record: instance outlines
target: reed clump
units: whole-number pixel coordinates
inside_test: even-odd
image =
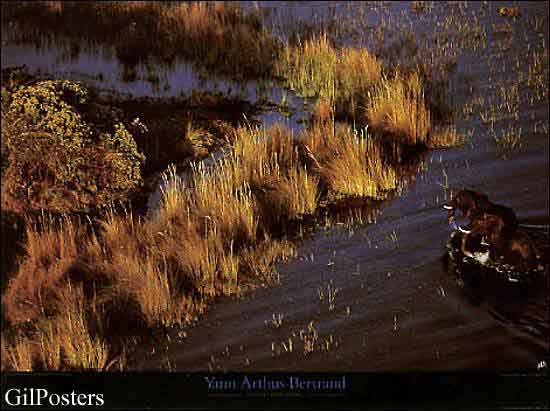
[[[337,107],[340,112],[353,116],[361,97],[382,77],[382,64],[366,48],[355,48],[347,47],[338,49],[332,45],[326,33],[311,37],[302,44],[293,45],[287,44],[281,53],[275,72],[284,79],[288,87],[304,97],[319,97],[325,100],[331,105]]]
[[[109,356],[109,346],[97,335],[92,335],[90,328],[90,315],[89,308],[85,307],[86,301],[82,287],[72,287],[70,282],[60,288],[59,292],[63,298],[59,303],[59,313],[53,320],[39,323],[33,334],[27,335],[19,333],[10,338],[2,336],[2,346],[3,356],[6,355],[2,365],[4,369],[11,369],[19,371],[50,370],[105,370]]]
[[[81,285],[75,288],[70,283],[63,289],[64,307],[59,316],[53,321],[48,323],[44,332],[40,334],[40,358],[44,369],[102,370],[106,366],[109,353],[109,348],[99,335],[92,336],[90,332],[88,313],[86,311],[84,293]]]
[[[440,92],[441,84],[427,84],[427,76],[422,70],[412,71],[397,67],[397,72],[390,75],[379,59],[364,48],[343,47],[335,48],[325,32],[310,37],[302,43],[293,44],[287,43],[281,54],[275,71],[283,79],[288,87],[304,97],[318,97],[313,113],[314,121],[323,122],[338,119],[352,120],[361,127],[368,125],[371,133],[387,138],[401,145],[430,147],[441,146],[449,146],[457,142],[449,124],[442,124],[438,110],[443,110],[439,101],[433,104],[433,94]],[[437,128],[434,138],[438,140],[431,141],[432,131]],[[432,109],[436,109],[436,113],[432,116]]]
[[[28,225],[26,230],[25,257],[19,265],[17,273],[10,281],[2,299],[5,317],[14,323],[22,323],[37,320],[41,315],[55,312],[58,304],[62,299],[59,291],[67,280],[66,275],[76,261],[83,248],[77,239],[87,236],[84,227],[76,225],[68,218],[62,219],[59,223],[44,217],[35,225]]]
[[[426,105],[422,81],[417,72],[407,76],[399,75],[393,78],[384,78],[369,95],[365,103],[364,114],[370,126],[381,133],[393,136],[411,145],[426,144],[431,127],[430,112]]]
[[[304,135],[304,141],[318,162],[316,168],[334,195],[342,197],[351,196],[375,198],[383,198],[387,192],[397,188],[397,178],[394,166],[384,161],[384,152],[376,139],[367,133],[366,129],[358,130],[354,129],[350,126],[338,124],[336,128],[317,125],[307,130]]]

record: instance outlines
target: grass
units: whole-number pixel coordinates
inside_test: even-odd
[[[363,130],[357,136],[350,127],[346,127],[334,136],[336,143],[331,149],[335,154],[327,160],[326,167],[323,173],[330,187],[340,195],[376,198],[385,198],[384,193],[396,188],[396,173],[392,166],[384,166],[382,152]]]
[[[432,109],[441,110],[442,100],[435,101],[441,91],[442,83],[426,84],[426,69],[413,71],[408,69],[397,67],[397,73],[390,76],[386,73],[382,62],[365,48],[343,47],[337,48],[333,46],[326,32],[312,36],[303,42],[294,45],[287,43],[280,56],[276,69],[276,74],[283,78],[286,86],[305,97],[317,97],[318,100],[313,110],[314,121],[326,121],[336,118],[351,120],[362,126],[368,125],[375,134],[386,136],[401,144],[430,147],[439,146],[447,147],[455,144],[456,139],[450,127],[432,115]],[[438,127],[434,142],[430,141],[431,130]]]
[[[306,167],[295,167],[289,170],[288,175],[281,180],[276,193],[276,197],[280,200],[277,205],[280,208],[286,207],[287,208],[284,212],[289,219],[293,220],[302,215],[310,215],[314,213],[317,207],[319,198],[319,177],[314,175],[309,175]]]
[[[509,158],[514,151],[520,150],[523,146],[524,140],[522,137],[522,128],[510,125],[509,125],[507,129],[503,128],[500,132],[500,137],[494,134],[493,139],[499,150],[503,158]]]
[[[84,304],[85,299],[82,287],[74,288],[69,284],[60,290],[63,297],[61,311],[55,319],[42,325],[41,332],[30,337],[17,335],[11,344],[3,337],[2,345],[3,355],[6,355],[7,360],[3,367],[21,371],[32,371],[37,369],[58,370],[101,370],[105,368],[109,353],[107,345],[99,337],[93,337],[90,333],[86,311]]]
[[[408,76],[400,75],[390,79],[385,78],[376,86],[375,90],[367,101],[364,114],[370,126],[382,133],[391,135],[403,140],[411,145],[426,144],[431,125],[430,112],[426,105],[423,84],[417,73]]]
[[[428,147],[432,149],[439,148],[445,148],[457,146],[463,142],[463,137],[457,133],[456,126],[452,125],[446,126],[436,126],[432,128],[428,141]]]
[[[312,37],[301,44],[293,45],[287,44],[281,53],[275,72],[285,79],[286,86],[305,97],[319,97],[325,100],[331,106],[335,106],[344,113],[354,115],[360,95],[365,94],[370,87],[380,79],[383,65],[367,49],[347,47],[337,49],[330,42],[327,34],[323,33]]]
[[[2,336],[2,369],[10,368],[22,372],[29,372],[33,370],[33,358],[35,349],[32,342],[27,339],[19,337],[11,344]]]
[[[4,315],[12,322],[19,323],[36,320],[40,316],[57,310],[56,304],[62,299],[58,291],[66,279],[66,274],[75,262],[81,250],[77,241],[78,237],[85,236],[84,227],[76,226],[70,219],[64,219],[58,224],[44,217],[40,223],[40,230],[35,226],[28,226],[26,232],[25,253],[26,257],[20,264],[16,276],[12,278],[3,296]]]
[[[92,223],[66,217],[57,222],[47,218],[28,226],[25,252],[3,295],[4,316],[9,325],[1,345],[9,360],[1,366],[17,370],[38,369],[105,369],[117,359],[126,358],[129,337],[145,337],[150,331],[193,323],[217,296],[240,294],[244,289],[277,279],[275,264],[293,255],[293,244],[284,239],[308,217],[320,216],[326,204],[342,199],[359,198],[383,199],[400,187],[399,167],[390,161],[382,136],[398,146],[445,147],[458,141],[454,127],[434,123],[425,94],[425,78],[414,72],[387,76],[380,61],[365,49],[333,47],[326,34],[314,36],[304,42],[286,46],[281,55],[253,16],[245,17],[238,6],[215,3],[199,3],[160,5],[153,2],[105,4],[91,1],[82,7],[66,2],[1,5],[15,21],[35,10],[42,17],[42,27],[50,27],[70,17],[93,21],[73,34],[61,31],[60,35],[105,44],[115,43],[120,59],[134,65],[147,53],[169,61],[180,55],[202,66],[234,76],[276,74],[301,95],[318,97],[315,121],[298,137],[279,125],[266,130],[244,127],[227,130],[225,154],[211,166],[196,162],[184,178],[171,166],[165,173],[161,206],[145,220],[128,212],[107,211]],[[201,158],[215,143],[213,133],[188,118],[179,125],[178,152]],[[300,335],[306,354],[312,352],[319,336],[313,325]],[[369,126],[361,129],[335,123],[335,117],[355,118]],[[123,34],[110,39],[114,27]],[[335,290],[328,306],[334,308]]]
[[[107,363],[108,354],[108,346],[98,337],[91,337],[88,325],[88,321],[84,305],[84,294],[81,287],[73,288],[70,283],[64,290],[64,309],[56,321],[49,323],[45,333],[40,335],[40,356],[45,369],[62,369],[103,370]]]
[[[395,168],[384,160],[387,153],[377,140],[364,129],[358,130],[346,125],[339,124],[335,127],[323,125],[316,125],[304,132],[303,141],[310,151],[315,161],[311,166],[321,177],[321,181],[327,185],[333,197],[355,197],[384,198],[387,192],[397,188],[397,174]]]

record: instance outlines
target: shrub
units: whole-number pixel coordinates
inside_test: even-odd
[[[99,111],[97,105],[90,105],[90,92],[78,83],[65,80],[49,80],[19,87],[10,97],[9,105],[2,113],[2,139],[6,145],[8,164],[5,175],[6,192],[15,199],[22,201],[30,208],[42,208],[60,211],[80,210],[110,201],[126,194],[141,183],[141,166],[145,158],[138,152],[136,142],[123,123],[116,122],[117,116],[103,116],[109,119],[108,124],[100,123],[101,117],[94,112]]]

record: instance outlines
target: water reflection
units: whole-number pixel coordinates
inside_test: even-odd
[[[17,40],[12,31],[2,27],[2,45],[1,64],[3,68],[13,66],[26,66],[30,74],[80,81],[97,88],[104,94],[113,93],[123,97],[188,97],[195,91],[214,93],[241,99],[267,108],[257,119],[267,126],[281,122],[296,132],[303,129],[303,120],[307,115],[304,104],[304,100],[292,92],[281,88],[275,81],[269,80],[232,81],[216,75],[205,75],[197,70],[189,63],[179,58],[170,64],[149,61],[130,66],[120,61],[113,48],[102,45],[75,47],[75,43],[51,38],[46,34],[41,33],[42,40],[32,44]],[[281,113],[278,108],[283,101],[286,106],[285,113]]]

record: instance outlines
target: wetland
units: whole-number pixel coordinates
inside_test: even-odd
[[[88,2],[2,2],[2,368],[8,370],[330,371],[487,370],[534,369],[550,352],[548,265],[549,189],[548,58],[549,4],[531,2]],[[459,272],[449,263],[446,245],[451,234],[442,205],[463,188],[484,192],[495,202],[515,209],[521,225],[536,226],[545,271],[517,284],[502,276]]]

